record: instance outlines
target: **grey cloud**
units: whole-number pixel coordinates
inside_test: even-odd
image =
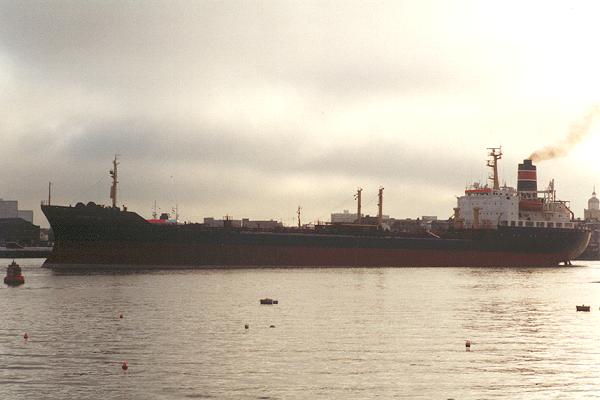
[[[439,172],[446,165],[459,165],[465,162],[457,155],[441,155],[416,150],[404,140],[393,141],[374,138],[370,145],[360,146],[349,143],[341,143],[333,147],[320,148],[309,138],[301,138],[302,132],[275,132],[271,131],[251,134],[221,127],[182,125],[176,123],[132,120],[111,121],[89,126],[78,134],[69,137],[61,147],[61,153],[76,163],[92,160],[106,162],[116,153],[120,153],[129,163],[168,162],[186,165],[204,165],[222,168],[244,168],[264,174],[288,174],[299,173],[315,175],[346,176],[362,176],[380,180],[412,180],[416,175],[430,183],[445,184],[449,179]]]
[[[177,192],[180,200],[216,213],[237,208],[251,216],[303,198],[308,208],[336,206],[330,201],[361,185],[382,185],[426,196],[431,204],[441,204],[439,197],[458,194],[468,178],[486,176],[482,153],[461,155],[462,148],[489,145],[487,138],[476,138],[475,131],[488,128],[493,114],[502,125],[515,110],[526,114],[532,110],[509,105],[515,86],[497,84],[518,80],[510,66],[514,52],[494,47],[502,41],[485,42],[485,29],[470,30],[471,18],[460,18],[464,10],[434,2],[399,2],[141,1],[0,1],[0,62],[1,84],[7,82],[13,91],[0,91],[0,133],[4,140],[0,153],[6,164],[0,177],[1,197],[19,197],[33,206],[44,196],[48,179],[56,182],[57,201],[106,200],[109,163],[116,152],[122,156],[124,198],[144,209],[152,199]],[[353,143],[352,135],[360,136],[360,125],[373,137],[367,145]],[[519,143],[520,127],[514,122],[513,143]],[[466,120],[480,118],[478,127],[465,127]],[[312,207],[308,207],[308,198],[316,196]],[[395,137],[383,136],[395,130],[399,132]],[[443,145],[454,146],[451,151],[442,150]],[[442,204],[443,212],[453,205]]]
[[[61,151],[67,156],[75,161],[84,159],[105,160],[117,152],[133,161],[137,160],[144,161],[171,160],[176,163],[211,163],[219,165],[238,164],[252,166],[282,164],[286,159],[285,153],[289,151],[288,145],[295,135],[289,134],[259,134],[251,135],[247,132],[239,132],[219,126],[186,125],[176,122],[154,121],[150,120],[146,121],[128,119],[126,120],[110,120],[92,124],[83,131],[66,140]]]
[[[444,45],[444,38],[433,35],[420,40],[404,33],[410,30],[409,16],[398,11],[396,25],[380,27],[360,13],[381,17],[380,7],[367,7],[361,3],[354,3],[345,11],[335,2],[317,7],[314,2],[305,7],[292,3],[281,3],[241,2],[223,3],[178,1],[172,2],[149,1],[144,3],[115,1],[100,2],[61,1],[52,3],[31,1],[24,2],[4,1],[0,15],[0,46],[23,67],[34,70],[39,75],[81,84],[91,89],[109,91],[125,96],[137,93],[155,93],[160,96],[178,83],[195,90],[214,90],[224,80],[284,81],[300,87],[305,86],[336,96],[375,94],[379,92],[397,92],[404,93],[432,88],[459,89],[471,78],[454,62],[446,62],[442,54],[451,55],[454,49]],[[340,11],[348,16],[346,23],[339,19]],[[304,22],[295,17],[295,13],[310,19]],[[360,34],[361,40],[356,42],[351,39]]]
[[[384,95],[402,96],[413,95],[425,92],[435,87],[439,90],[447,91],[460,88],[469,77],[459,75],[458,71],[453,71],[445,67],[439,66],[435,68],[422,64],[407,61],[394,66],[373,64],[369,63],[356,65],[343,65],[332,68],[322,68],[318,70],[308,68],[304,71],[297,71],[295,75],[290,77],[301,85],[306,85],[313,88],[320,93],[332,96],[347,96],[367,98]]]
[[[462,166],[466,162],[459,155],[451,153],[444,155],[415,149],[406,139],[395,140],[374,138],[371,144],[364,146],[355,145],[351,142],[341,143],[334,146],[321,147],[309,137],[302,137],[302,132],[291,131],[241,132],[219,126],[186,125],[175,122],[130,119],[111,120],[76,127],[76,132],[62,136],[57,132],[53,134],[46,132],[28,135],[23,143],[23,153],[50,155],[76,166],[85,165],[88,172],[92,166],[107,165],[117,152],[128,165],[156,166],[169,169],[202,167],[217,170],[249,170],[265,177],[274,176],[284,179],[286,175],[303,174],[310,176],[335,177],[359,177],[365,181],[384,183],[401,181],[414,184],[421,180],[431,185],[463,184],[464,176],[459,176],[453,181],[441,172],[449,165]],[[52,145],[40,148],[38,137],[47,139],[52,137]],[[157,172],[149,168],[146,173]]]
[[[308,211],[323,219],[335,208],[349,208],[353,206],[351,195],[356,186],[370,187],[385,186],[392,202],[418,194],[430,197],[422,203],[430,208],[441,195],[448,197],[444,210],[452,207],[452,195],[458,195],[472,174],[485,177],[484,157],[467,157],[455,152],[441,153],[433,147],[430,151],[412,146],[408,140],[373,138],[372,143],[366,146],[346,142],[330,147],[318,148],[311,138],[297,139],[301,132],[264,132],[260,135],[212,126],[189,125],[170,121],[127,119],[109,120],[79,125],[66,135],[31,132],[19,152],[31,156],[31,163],[26,168],[16,162],[7,167],[3,187],[17,188],[22,198],[35,199],[34,205],[44,196],[48,180],[55,182],[56,201],[69,204],[84,200],[107,203],[108,169],[115,152],[121,155],[122,198],[131,208],[147,214],[153,199],[168,208],[179,202],[187,216],[217,215],[228,212],[246,216],[266,218],[277,217],[268,214],[297,203],[305,204]],[[310,190],[287,192],[286,183],[297,178],[310,181]],[[38,148],[36,134],[42,137],[52,137],[51,145]],[[512,173],[513,160],[504,160],[503,169]],[[398,216],[408,211],[389,207]],[[19,184],[25,178],[29,185]],[[340,206],[340,199],[348,200]]]

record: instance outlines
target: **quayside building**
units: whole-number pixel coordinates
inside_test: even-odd
[[[0,198],[0,246],[4,246],[8,243],[16,243],[25,246],[37,245],[40,241],[40,227],[33,224],[33,210],[21,210],[19,209],[17,200],[4,200]]]

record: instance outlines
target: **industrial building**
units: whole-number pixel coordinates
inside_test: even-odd
[[[357,213],[350,213],[349,210],[343,210],[343,212],[341,213],[331,213],[331,222],[334,223],[343,223],[347,224],[354,223],[358,220]],[[364,217],[363,213],[360,217]]]
[[[0,246],[10,242],[17,243],[21,245],[37,245],[40,241],[40,227],[33,224],[33,210],[19,210],[18,205],[18,201],[14,200],[6,200],[0,199]]]
[[[238,220],[232,219],[228,217],[218,220],[211,217],[205,217],[203,223],[206,227],[224,227],[226,224],[231,227],[236,228],[256,229],[257,230],[272,229],[279,228],[283,226],[281,222],[273,220],[252,220],[245,218]]]
[[[20,218],[33,224],[33,210],[18,210],[18,201],[14,200],[4,200],[0,198],[0,219],[13,218]]]

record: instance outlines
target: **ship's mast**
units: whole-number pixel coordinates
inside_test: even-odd
[[[358,187],[357,192],[355,195],[355,199],[357,200],[357,223],[360,224],[362,223],[361,210],[361,194],[363,189]]]
[[[497,162],[502,156],[502,151],[500,146],[496,148],[488,148],[489,151],[488,156],[492,158],[487,161],[487,166],[492,167],[492,174],[489,178],[493,183],[493,190],[499,190],[498,164]]]
[[[153,211],[152,216],[153,214],[153,219],[156,220],[157,218],[157,204],[155,199],[154,204]]]
[[[118,173],[117,168],[119,164],[117,160],[119,155],[115,155],[115,157],[113,161],[113,168],[114,169],[110,170],[110,175],[112,179],[112,184],[110,192],[110,197],[112,200],[112,206],[113,208],[117,208],[117,191],[118,177]]]
[[[48,204],[46,205],[50,206],[51,204],[51,188],[52,184],[53,183],[49,182],[48,189]]]
[[[550,200],[551,202],[555,202],[556,200],[556,192],[555,188],[554,179],[552,179],[549,184],[548,191],[549,189],[550,196]],[[595,193],[595,189],[594,187],[594,191]]]
[[[297,218],[298,228],[301,228],[301,208],[302,210],[301,206],[298,206],[297,211]]]
[[[378,226],[382,227],[381,226],[383,221],[383,196],[383,192],[384,188],[382,187],[379,188],[378,199],[379,199],[378,204]]]

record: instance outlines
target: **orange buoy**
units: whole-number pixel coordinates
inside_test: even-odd
[[[128,367],[128,365],[127,361],[123,361],[121,367],[123,371],[127,371]]]
[[[29,335],[25,332],[23,336],[24,339],[27,340],[29,336],[27,336]]]

